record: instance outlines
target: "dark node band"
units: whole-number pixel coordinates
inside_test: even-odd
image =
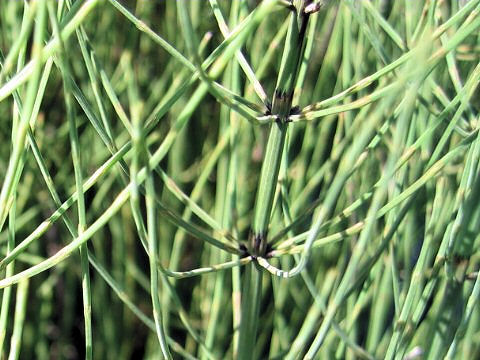
[[[260,256],[262,257],[265,255],[265,251],[267,247],[265,243],[266,238],[267,234],[265,233],[260,233],[254,234],[256,233],[251,232],[249,238],[249,255],[253,257],[255,259]]]

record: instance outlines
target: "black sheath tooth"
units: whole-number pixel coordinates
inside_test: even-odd
[[[266,100],[265,105],[266,109],[265,111],[265,115],[272,115],[272,103],[268,100]]]
[[[273,250],[273,248],[272,244],[268,243],[267,244],[265,254],[265,258],[267,258],[267,259],[272,257],[272,254],[271,254]]]
[[[300,114],[300,108],[299,106],[296,106],[292,107],[290,111],[290,115],[296,115]]]
[[[255,234],[254,241],[254,248],[256,249],[260,248],[261,243],[263,239],[263,235],[261,234],[257,234],[256,236]]]
[[[250,255],[247,247],[245,244],[242,243],[239,245],[239,249],[241,253],[241,256],[239,257],[248,257]]]
[[[294,92],[293,88],[288,95],[287,93],[286,96],[286,98],[289,102],[290,101],[293,99]]]
[[[274,95],[275,98],[280,99],[281,99],[282,95],[282,91],[278,89],[276,89]]]
[[[253,231],[250,235],[250,255],[255,259],[260,256],[264,256],[265,254],[265,249],[266,247],[264,243],[266,238],[267,233],[260,233],[254,234]]]

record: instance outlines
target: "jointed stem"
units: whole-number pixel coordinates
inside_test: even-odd
[[[265,156],[262,166],[255,208],[252,230],[252,236],[250,240],[250,252],[256,256],[264,256],[267,248],[267,234],[274,197],[288,124],[288,120],[292,107],[293,93],[299,66],[303,53],[303,47],[309,15],[302,11],[311,1],[305,0],[293,2],[295,6],[292,12],[283,54],[281,66],[273,99],[271,113],[277,117],[277,122],[271,125]]]
[[[271,113],[277,117],[277,121],[270,126],[270,132],[265,155],[262,166],[255,206],[251,235],[249,242],[248,250],[253,257],[264,257],[267,251],[267,235],[282,156],[288,125],[288,118],[291,111],[294,88],[300,63],[303,55],[304,42],[309,15],[304,12],[305,7],[312,2],[308,0],[294,0],[280,70],[272,103]],[[256,263],[247,265],[244,281],[244,289],[242,293],[242,319],[240,328],[239,347],[238,359],[252,359],[256,337],[258,318],[260,308],[262,272]]]

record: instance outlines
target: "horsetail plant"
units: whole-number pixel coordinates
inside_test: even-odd
[[[296,79],[303,55],[307,25],[310,14],[304,11],[308,2],[304,0],[296,0],[292,3],[289,24],[278,77],[271,105],[267,105],[269,114],[275,116],[275,121],[270,126],[268,140],[263,161],[255,203],[253,222],[248,245],[248,252],[254,259],[266,257],[268,252],[268,230],[282,156],[284,150],[288,124],[292,109],[292,103]],[[254,351],[260,306],[262,281],[262,273],[255,262],[248,265],[245,272],[243,290],[238,355],[238,359],[251,359]]]
[[[479,357],[479,189],[480,155],[478,113],[480,0],[459,1],[281,0],[214,0],[204,1],[35,0],[0,2],[0,283],[0,358],[202,359],[458,359]]]

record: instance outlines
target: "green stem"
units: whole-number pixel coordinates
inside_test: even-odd
[[[299,67],[303,56],[305,35],[309,17],[303,10],[312,1],[306,0],[295,0],[291,10],[290,21],[284,48],[280,70],[272,103],[271,112],[278,120],[270,126],[270,132],[265,155],[262,166],[257,194],[255,203],[254,216],[248,249],[249,253],[255,258],[264,256],[267,252],[267,235],[274,199],[275,191],[278,180],[279,172],[292,104],[293,94]],[[258,323],[259,307],[261,300],[261,294],[262,272],[256,263],[248,264],[244,279],[242,295],[241,318],[238,352],[238,359],[252,359],[256,340]]]
[[[258,320],[260,307],[262,280],[262,271],[255,263],[251,263],[246,266],[245,274],[243,276],[244,281],[242,291],[241,319],[237,360],[249,360],[253,359],[254,350],[258,325]]]
[[[310,16],[302,11],[310,1],[306,0],[299,0],[294,2],[295,6],[292,11],[279,74],[270,112],[277,117],[277,121],[270,126],[270,132],[265,155],[261,171],[257,196],[255,204],[254,216],[249,251],[255,256],[264,256],[267,248],[267,234],[279,172],[292,103],[294,88],[303,52],[306,27]]]
[[[60,60],[60,68],[65,89],[64,93],[66,109],[69,126],[69,132],[71,147],[72,160],[74,168],[75,185],[77,194],[78,224],[78,235],[81,235],[87,227],[86,216],[85,202],[83,190],[83,181],[81,151],[77,127],[77,121],[73,103],[72,90],[72,85],[70,75],[71,71],[64,41],[61,34],[53,6],[50,1],[47,5],[54,33],[59,38],[60,50],[59,54]],[[84,320],[85,338],[85,359],[93,359],[93,341],[91,315],[91,291],[87,244],[80,245],[81,275]]]

